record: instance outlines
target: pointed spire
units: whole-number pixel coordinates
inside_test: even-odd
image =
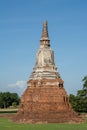
[[[41,42],[41,44],[45,44],[50,46],[50,43],[48,31],[48,26],[47,21],[44,21],[43,25],[42,36],[40,40]],[[46,42],[43,42],[44,41]]]
[[[49,37],[48,34],[48,30],[47,21],[44,21],[43,25],[42,38],[48,38]]]

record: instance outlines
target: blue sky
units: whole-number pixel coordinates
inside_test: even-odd
[[[61,76],[64,81],[64,86],[69,95],[71,93],[75,94],[76,93],[78,89],[82,89],[82,78],[87,75],[87,0],[0,0],[0,91],[4,91],[17,92],[20,94],[23,92],[26,87],[26,81],[28,80],[34,66],[35,62],[36,53],[39,47],[39,41],[41,37],[42,29],[42,25],[44,20],[48,21],[49,36],[51,41],[51,48],[54,50],[55,58],[56,65]]]

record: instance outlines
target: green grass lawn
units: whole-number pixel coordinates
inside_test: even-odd
[[[87,130],[87,123],[79,124],[18,124],[13,122],[6,118],[0,118],[0,130]]]

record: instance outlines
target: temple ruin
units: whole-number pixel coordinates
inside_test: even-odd
[[[48,28],[47,21],[44,21],[43,25],[42,34],[40,41],[40,47],[37,52],[36,57],[36,62],[32,72],[28,81],[27,82],[27,87],[22,96],[20,104],[19,109],[16,115],[16,120],[17,120],[20,122],[36,123],[37,122],[56,123],[63,122],[75,121],[78,121],[78,114],[75,112],[73,110],[70,103],[69,102],[69,98],[63,84],[64,84],[64,82],[61,77],[55,64],[54,53],[54,52],[51,48],[50,41],[48,33]]]

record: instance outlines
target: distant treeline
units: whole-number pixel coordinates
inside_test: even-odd
[[[16,107],[18,104],[19,106],[20,98],[17,93],[4,92],[0,92],[0,108],[7,108],[11,106]]]

